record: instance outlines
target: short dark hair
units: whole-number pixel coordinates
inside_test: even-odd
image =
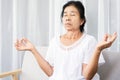
[[[86,22],[85,14],[85,10],[83,4],[79,1],[70,1],[66,3],[63,7],[61,15],[61,19],[62,19],[64,12],[64,11],[67,6],[72,6],[76,7],[76,8],[78,11],[80,15],[80,18],[84,20],[84,22],[81,26],[80,24],[80,31],[83,32],[84,32],[84,26]]]

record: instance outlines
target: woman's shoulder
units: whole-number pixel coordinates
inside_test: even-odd
[[[95,37],[94,36],[87,33],[86,34],[86,38],[91,39],[95,39]]]
[[[85,36],[85,40],[89,42],[96,42],[97,41],[95,37],[91,35],[86,33]]]
[[[96,46],[97,42],[96,38],[94,36],[87,34],[86,33],[85,39],[83,43],[85,44],[85,50],[86,48],[89,49],[93,49],[91,48],[95,49],[93,48]]]

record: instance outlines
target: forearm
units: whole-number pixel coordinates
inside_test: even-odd
[[[86,79],[87,80],[91,80],[96,73],[98,68],[98,63],[100,55],[101,50],[100,50],[96,48],[91,58],[84,71],[83,74]]]
[[[98,63],[101,51],[106,48],[110,47],[117,37],[117,33],[115,33],[112,35],[106,34],[101,42],[98,43],[94,52],[90,61],[85,68],[83,72],[83,74],[86,79],[87,80],[91,80],[97,71],[98,67]]]
[[[35,48],[31,50],[31,51],[35,57],[39,65],[44,72],[49,76],[51,76],[53,73],[53,69],[51,65],[41,56]]]

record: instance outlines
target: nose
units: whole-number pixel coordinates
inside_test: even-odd
[[[71,20],[70,16],[67,16],[66,19],[66,21],[70,21]]]

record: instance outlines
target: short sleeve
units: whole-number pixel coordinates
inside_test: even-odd
[[[91,58],[97,44],[97,42],[95,38],[93,37],[91,37],[89,41],[88,39],[88,42],[86,46],[86,49],[84,54],[83,63],[88,64],[88,63]],[[104,63],[105,63],[105,61],[103,57],[102,52],[101,52],[99,60],[98,64],[99,62],[99,66],[100,65]]]
[[[52,39],[49,44],[49,45],[47,53],[46,58],[45,58],[48,63],[52,66],[54,66],[54,43],[53,39]]]

